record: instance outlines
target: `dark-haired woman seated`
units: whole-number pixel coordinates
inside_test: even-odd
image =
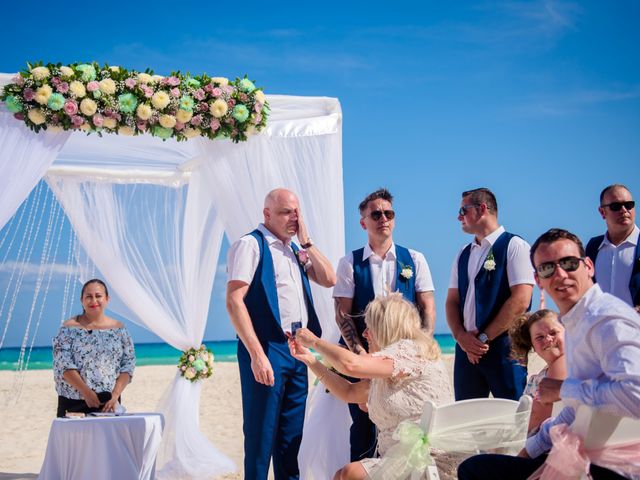
[[[53,341],[54,375],[58,397],[57,417],[64,417],[67,412],[115,412],[118,407],[121,393],[130,382],[135,365],[135,356],[133,343],[129,334],[122,323],[105,315],[105,310],[109,300],[108,290],[103,280],[93,279],[84,284],[81,293],[83,313],[64,322]]]

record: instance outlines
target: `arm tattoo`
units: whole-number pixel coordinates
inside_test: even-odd
[[[335,304],[336,316],[341,334],[350,350],[356,353],[361,353],[364,349],[361,344],[353,318],[350,314],[343,312],[340,308],[339,302],[336,299]]]

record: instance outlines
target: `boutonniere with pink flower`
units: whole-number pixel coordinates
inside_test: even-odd
[[[306,267],[306,266],[309,262],[310,261],[308,253],[306,250],[298,250],[294,252],[299,263],[302,267]]]
[[[401,265],[401,267],[399,275],[401,279],[401,280],[406,281],[410,280],[413,276],[414,275],[412,267],[409,265]]]
[[[492,249],[490,249],[485,261],[483,265],[483,268],[488,272],[494,271],[496,267],[496,264],[494,256]]]

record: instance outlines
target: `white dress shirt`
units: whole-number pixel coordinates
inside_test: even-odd
[[[579,404],[586,404],[619,416],[640,417],[640,317],[636,311],[616,297],[603,292],[597,283],[588,290],[572,309],[561,318],[565,331],[565,352],[567,364],[567,379],[563,382],[560,395],[567,407],[555,418],[545,421],[537,434],[527,440],[526,449],[530,456],[535,458],[552,447],[548,429],[559,423],[571,423],[575,415],[575,407]]]
[[[463,310],[464,327],[468,331],[476,330],[475,293],[475,278],[484,264],[490,249],[501,234],[506,230],[501,226],[483,239],[479,244],[474,240],[471,244],[471,248],[468,265],[468,272],[469,284]],[[507,275],[510,287],[521,284],[534,284],[533,270],[529,257],[530,247],[527,242],[518,236],[514,236],[510,241],[507,250]],[[460,256],[466,246],[460,250],[453,263],[450,277],[449,288],[458,289],[458,264]]]
[[[395,243],[393,243],[383,258],[374,253],[369,245],[365,245],[363,253],[363,261],[368,258],[375,297],[385,296],[390,292],[396,291],[397,271],[397,260]],[[333,291],[333,298],[354,298],[355,290],[353,263],[353,252],[349,254],[340,259],[336,273],[337,281]],[[408,249],[415,267],[414,275],[416,292],[424,292],[435,291],[429,267],[423,254],[414,250]]]
[[[629,285],[635,259],[635,253],[640,233],[640,229],[636,225],[631,233],[623,242],[616,246],[611,243],[606,233],[602,242],[599,247],[595,265],[596,277],[598,283],[604,292],[609,293],[621,299],[629,305],[635,306],[630,292]]]
[[[290,242],[284,243],[272,234],[264,225],[260,224],[257,229],[265,236],[273,261],[281,325],[284,331],[291,331],[291,322],[300,321],[306,328],[308,317],[307,308],[304,296],[302,279],[297,259],[291,247]],[[255,238],[250,235],[245,235],[233,244],[228,251],[227,269],[228,273],[228,281],[238,280],[251,285],[260,259],[259,246]]]

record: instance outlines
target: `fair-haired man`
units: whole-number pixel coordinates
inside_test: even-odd
[[[288,349],[286,333],[291,333],[293,322],[299,322],[317,334],[321,334],[320,324],[313,305],[309,279],[325,287],[332,287],[335,283],[335,274],[329,261],[313,243],[305,226],[297,197],[293,192],[285,189],[275,189],[266,196],[263,209],[264,223],[231,245],[228,256],[227,308],[238,337],[238,357],[242,394],[244,445],[244,476],[249,479],[266,479],[272,455],[275,479],[298,479],[299,475],[297,459],[302,433],[308,385],[306,366],[292,357]],[[291,240],[296,235],[306,253],[301,251]]]
[[[457,343],[454,367],[454,387],[456,400],[488,397],[490,392],[494,397],[516,399],[522,395],[526,381],[526,368],[511,359],[511,346],[507,332],[514,319],[530,308],[534,280],[529,261],[529,245],[521,238],[506,231],[498,222],[498,205],[494,194],[486,187],[463,192],[458,218],[463,231],[474,236],[473,241],[461,250],[453,263],[446,303],[447,322]]]
[[[393,208],[393,197],[387,189],[381,188],[366,196],[359,206],[360,224],[367,235],[367,242],[365,246],[352,252],[341,259],[337,269],[337,281],[333,294],[336,305],[336,320],[342,334],[342,342],[356,353],[367,352],[367,343],[363,336],[364,328],[364,309],[375,297],[384,296],[390,292],[399,291],[403,296],[416,305],[421,315],[423,328],[432,335],[435,321],[434,287],[429,267],[423,254],[394,243],[395,212]],[[353,422],[350,431],[351,461],[356,461],[371,456],[375,453],[376,435],[375,426],[370,420],[367,413],[354,404],[349,406]]]
[[[568,375],[564,381],[548,378],[543,379],[539,386],[539,400],[545,404],[561,400],[567,405],[558,416],[543,423],[538,433],[528,438],[525,447],[517,457],[502,455],[480,455],[471,458],[461,464],[458,471],[460,480],[495,478],[525,479],[544,463],[547,451],[551,448],[550,428],[559,424],[571,424],[575,416],[575,407],[580,404],[590,405],[619,416],[640,417],[640,325],[636,311],[616,297],[603,292],[592,280],[594,268],[577,236],[563,229],[551,229],[539,237],[531,248],[531,261],[534,267],[536,283],[551,296],[559,309],[561,320],[565,328],[565,351]],[[592,464],[590,473],[593,479],[625,478],[617,473]]]
[[[604,188],[600,195],[600,205],[597,209],[607,225],[607,230],[605,234],[591,238],[587,244],[586,253],[595,265],[595,278],[603,291],[616,296],[635,308],[640,312],[640,253],[639,242],[640,230],[635,223],[635,203],[631,193],[627,187],[621,184],[613,184]]]

